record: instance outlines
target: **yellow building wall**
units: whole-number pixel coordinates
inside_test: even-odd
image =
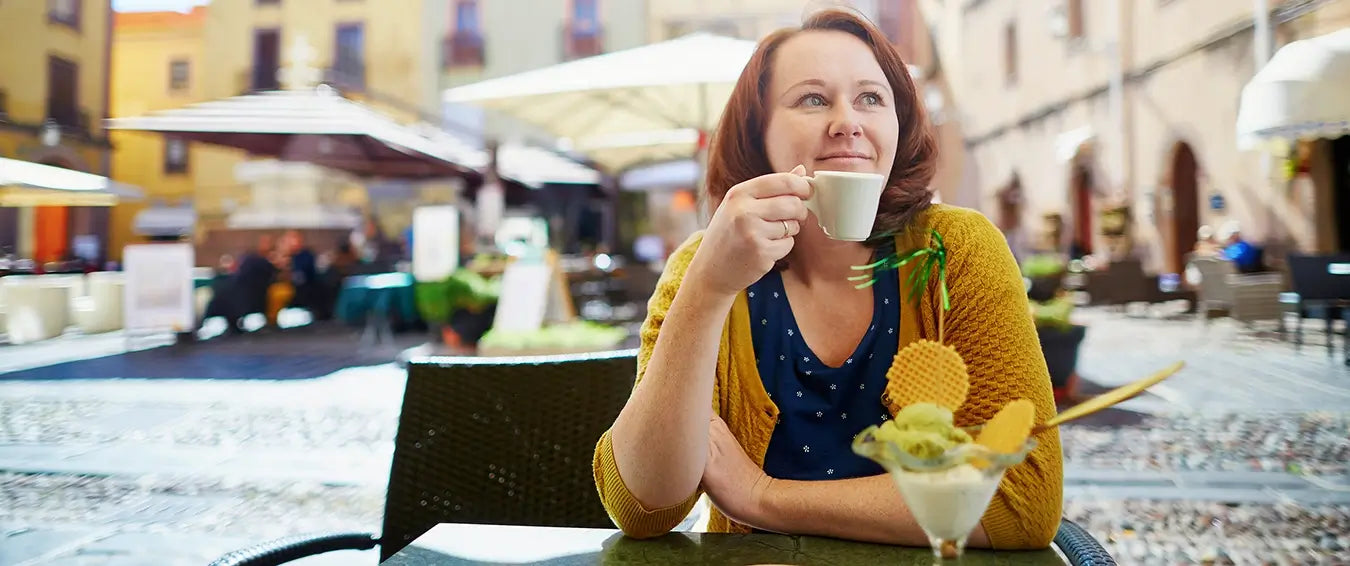
[[[0,86],[7,94],[7,108],[10,122],[38,124],[45,120],[47,93],[47,57],[50,53],[72,61],[79,65],[78,100],[80,109],[88,114],[92,134],[98,138],[102,132],[100,120],[105,114],[106,83],[108,72],[105,58],[108,44],[109,0],[82,0],[81,24],[78,32],[66,25],[48,22],[47,2],[38,1],[0,2],[0,66]]]
[[[172,12],[126,13],[117,15],[113,41],[112,116],[130,117],[212,99],[206,92],[207,79],[212,73],[205,51],[204,28],[207,8],[198,8],[187,14]],[[133,221],[138,212],[157,203],[173,206],[211,199],[217,192],[235,187],[233,166],[244,158],[243,152],[199,143],[189,144],[188,170],[180,174],[167,174],[164,170],[165,137],[153,132],[115,131],[111,136],[115,148],[111,175],[119,181],[141,187],[147,197],[142,201],[120,203],[114,210],[110,223],[110,256],[119,259],[123,246],[143,240],[133,232]],[[170,88],[170,64],[177,60],[189,61],[187,87],[176,90]]]
[[[428,35],[426,19],[449,12],[447,0],[382,0],[378,2],[285,1],[275,5],[257,5],[255,0],[216,0],[185,15],[173,12],[119,14],[114,34],[112,116],[125,117],[243,94],[251,89],[255,30],[281,29],[280,65],[284,68],[290,60],[293,42],[302,35],[313,51],[312,67],[324,70],[333,64],[337,25],[361,22],[364,27],[366,86],[377,94],[369,104],[399,119],[412,119],[416,109],[429,114],[438,113],[439,36]],[[198,228],[221,226],[235,208],[249,204],[249,188],[236,182],[233,168],[248,157],[241,151],[200,143],[190,143],[188,173],[179,175],[163,174],[164,137],[144,132],[114,132],[113,175],[117,180],[142,187],[148,197],[142,202],[120,204],[113,212],[110,254],[117,258],[123,245],[140,240],[131,230],[135,214],[158,200],[170,206],[191,198],[198,216]],[[179,58],[192,61],[188,90],[176,93],[168,91],[170,62]],[[342,201],[365,208],[369,206],[364,187],[357,186],[343,194]],[[366,98],[357,93],[347,93],[355,99]]]
[[[0,126],[0,156],[56,165],[104,175],[108,168],[108,148],[101,121],[107,110],[109,25],[111,12],[110,0],[81,0],[77,26],[50,21],[46,1],[0,1],[0,90],[4,95],[6,116]],[[44,146],[37,135],[47,117],[49,56],[55,55],[77,65],[75,102],[77,111],[83,116],[84,128],[67,124],[59,141],[55,146]],[[39,260],[53,259],[67,249],[69,231],[92,229],[92,225],[81,223],[67,225],[64,235],[60,230],[37,231],[22,219],[14,234],[19,254],[43,253]],[[34,219],[32,210],[20,211],[20,218]],[[80,214],[83,219],[94,219],[91,215]]]
[[[424,19],[437,15],[448,3],[443,0],[391,0],[351,2],[283,2],[273,5],[257,5],[255,0],[216,0],[211,3],[204,34],[207,55],[213,72],[205,81],[203,93],[212,98],[232,96],[248,91],[251,83],[255,30],[281,29],[281,66],[289,61],[293,43],[302,36],[313,51],[313,66],[323,70],[333,65],[337,25],[363,23],[367,90],[378,93],[371,103],[383,111],[409,118],[411,106],[433,114],[438,111],[438,75],[428,71],[439,62],[439,37],[426,37]],[[364,98],[358,93],[347,92],[354,98]]]

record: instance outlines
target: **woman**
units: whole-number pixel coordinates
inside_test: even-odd
[[[930,203],[935,144],[913,84],[900,57],[874,27],[846,12],[828,11],[812,16],[800,30],[776,32],[763,40],[737,83],[711,147],[707,187],[716,209],[706,230],[689,238],[669,259],[642,330],[637,386],[613,426],[598,442],[593,466],[601,499],[615,522],[631,537],[655,537],[677,526],[703,491],[715,506],[708,528],[722,532],[759,530],[921,546],[928,544],[884,470],[848,450],[854,434],[900,410],[881,401],[886,370],[898,349],[917,339],[937,339],[936,277],[918,304],[901,300],[900,271],[880,271],[872,288],[855,290],[850,266],[867,264],[880,255],[926,246],[930,228],[944,235],[949,254],[948,279],[953,308],[945,314],[945,342],[958,350],[969,367],[972,390],[956,414],[957,425],[980,424],[1014,398],[1033,400],[1042,421],[1055,411],[1045,362],[1039,348],[1018,269],[999,231],[976,212]],[[1049,545],[1059,522],[1062,486],[1059,437],[1053,429],[1038,436],[1039,447],[1009,473],[969,544],[997,548],[1037,548]],[[888,178],[870,243],[841,242],[827,238],[802,203],[812,190],[801,176],[819,170],[876,172]]]

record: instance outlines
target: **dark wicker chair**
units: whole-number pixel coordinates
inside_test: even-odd
[[[1054,538],[1054,544],[1064,555],[1070,565],[1075,566],[1114,566],[1116,562],[1099,542],[1084,529],[1068,519],[1063,519],[1060,524],[1059,528]]]
[[[578,356],[549,356],[514,358],[441,357],[411,360],[396,440],[381,537],[370,533],[338,533],[288,537],[235,551],[213,562],[211,566],[271,566],[331,551],[379,548],[382,562],[438,523],[465,523],[615,528],[600,503],[590,467],[596,441],[612,423],[631,392],[636,371],[635,349]],[[1096,540],[1079,527],[1065,519],[1055,538],[1055,544],[1074,566],[1104,566],[1116,564]]]
[[[278,564],[327,551],[380,547],[382,562],[437,524],[446,522],[571,527],[614,528],[600,502],[591,471],[592,454],[599,437],[610,427],[631,393],[636,373],[636,350],[580,355],[509,358],[448,357],[416,359],[408,364],[408,380],[395,442],[381,537],[363,532],[290,537],[230,553],[214,562],[213,566],[257,566]]]

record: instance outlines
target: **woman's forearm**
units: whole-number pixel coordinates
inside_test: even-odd
[[[842,480],[812,481],[772,480],[754,516],[746,518],[752,526],[764,530],[795,535],[812,535],[879,543],[913,546],[929,546],[929,541],[914,519],[890,477],[882,475]],[[970,547],[988,547],[989,543],[983,529],[977,526],[968,539]]]
[[[635,497],[648,509],[664,508],[682,502],[695,492],[702,476],[708,449],[708,430],[718,351],[725,320],[736,297],[707,292],[690,280],[679,289],[663,321],[644,374],[612,427],[614,459],[624,483]]]

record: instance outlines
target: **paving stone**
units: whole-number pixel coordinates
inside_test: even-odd
[[[125,507],[108,517],[109,521],[120,523],[161,523],[172,524],[191,518],[208,514],[214,509],[234,504],[238,499],[226,495],[218,496],[186,495],[155,494],[142,499],[134,505]]]
[[[144,404],[128,406],[120,406],[101,415],[85,424],[91,428],[105,430],[118,438],[133,438],[138,440],[147,438],[151,430],[182,418],[190,412],[183,406],[160,406]]]
[[[80,529],[58,530],[36,529],[19,529],[0,534],[0,565],[16,564],[58,551],[97,534],[99,529]]]

